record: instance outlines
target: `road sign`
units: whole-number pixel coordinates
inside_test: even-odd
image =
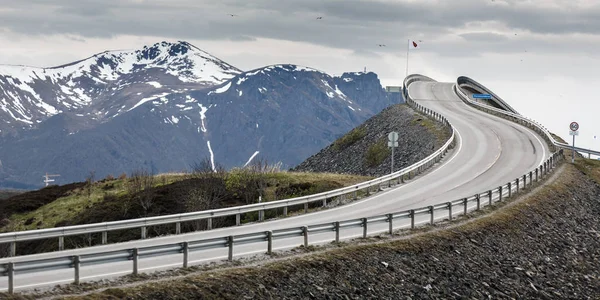
[[[398,147],[398,143],[397,141],[395,142],[388,141],[388,147]]]
[[[476,99],[491,99],[491,95],[489,94],[473,94],[473,98]]]
[[[388,140],[391,142],[397,142],[399,137],[398,133],[396,132],[390,132],[388,135]]]
[[[571,122],[569,126],[570,130],[573,131],[578,131],[579,127],[578,123],[576,122]]]
[[[576,131],[571,131],[570,130],[569,135],[574,136],[578,136],[578,133],[580,132]]]
[[[392,151],[391,152],[391,173],[395,172],[394,171],[394,151],[395,147],[398,147],[398,140],[399,136],[397,132],[393,131],[388,134],[388,139],[389,139],[388,143],[388,147],[391,147]]]

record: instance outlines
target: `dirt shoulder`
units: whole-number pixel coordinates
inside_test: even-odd
[[[506,205],[489,215],[472,217],[457,224],[443,224],[412,236],[370,244],[352,245],[287,259],[251,266],[196,273],[174,279],[161,280],[119,289],[111,288],[68,299],[364,299],[461,299],[465,298],[586,299],[598,299],[600,290],[600,186],[589,177],[570,164],[564,164],[561,171],[537,193],[531,194]]]

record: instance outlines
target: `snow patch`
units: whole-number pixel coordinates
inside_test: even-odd
[[[171,116],[171,121],[176,124],[178,124],[180,119],[174,116]]]
[[[164,93],[157,95],[141,99],[138,103],[128,110],[129,111],[130,111],[145,103],[149,101],[152,101],[157,99],[162,98],[170,94],[171,93]]]
[[[238,96],[241,97],[243,95],[243,91],[239,90],[238,92],[239,92]]]
[[[151,82],[147,82],[145,83],[151,85],[156,88],[161,88],[162,86],[163,85],[158,82],[154,81],[149,81]]]
[[[342,79],[346,82],[350,82],[353,81],[353,78],[344,78]]]
[[[210,92],[206,95],[210,95],[214,93],[217,94],[223,93],[227,91],[231,86],[231,82],[228,82],[226,85],[216,89],[216,90]]]
[[[243,166],[245,167],[249,164],[250,164],[253,159],[261,152],[257,151],[256,151],[249,159],[245,165]]]
[[[355,109],[350,106],[347,107],[349,108],[353,111],[355,111]]]
[[[205,121],[206,117],[205,113],[207,112],[208,108],[204,107],[202,104],[198,103],[198,104],[201,109],[200,113],[201,121],[201,128],[202,132],[207,132],[207,128],[206,130],[204,119]]]
[[[214,154],[211,147],[210,141],[207,141],[207,145],[209,150],[211,162],[211,164],[213,172],[216,172],[216,170],[214,162]]]

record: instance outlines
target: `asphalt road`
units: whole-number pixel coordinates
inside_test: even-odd
[[[455,148],[439,163],[424,174],[405,184],[381,192],[371,197],[340,207],[293,217],[236,227],[108,245],[28,256],[0,259],[0,263],[76,255],[188,241],[316,224],[373,216],[436,204],[455,200],[495,188],[518,177],[540,165],[550,154],[548,147],[536,133],[525,127],[479,111],[464,104],[454,93],[452,83],[417,82],[410,85],[409,92],[415,101],[445,116],[455,127],[459,139]],[[16,290],[38,287],[47,287],[73,281],[73,269],[19,275],[15,277]],[[110,278],[131,273],[132,263],[128,261],[81,268],[82,281]],[[151,271],[181,266],[182,254],[141,259],[140,271]],[[227,248],[190,253],[191,264],[227,259]],[[261,254],[266,251],[266,242],[235,246],[235,255]],[[302,237],[274,241],[274,250],[296,247],[302,243]],[[310,235],[310,243],[328,243],[335,237],[333,232]],[[361,236],[362,228],[344,230],[340,237],[345,238]],[[386,231],[387,223],[369,227],[369,232]],[[7,289],[7,277],[0,277],[0,291]],[[427,222],[428,216],[420,216],[416,222]],[[408,222],[397,222],[396,228],[406,227]],[[444,218],[441,214],[435,218]]]

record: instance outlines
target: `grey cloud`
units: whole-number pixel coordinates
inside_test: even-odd
[[[107,38],[122,35],[162,36],[180,39],[249,41],[259,38],[269,38],[303,42],[354,50],[358,56],[376,52],[395,52],[405,48],[406,38],[431,40],[432,44],[421,51],[432,51],[448,55],[457,55],[457,50],[467,46],[476,53],[493,52],[515,52],[516,43],[511,31],[503,34],[489,31],[460,33],[465,42],[448,42],[444,39],[458,31],[464,32],[474,25],[495,22],[519,32],[531,32],[530,36],[581,34],[600,36],[600,4],[584,8],[569,3],[569,10],[553,6],[535,5],[527,1],[487,1],[469,0],[400,2],[392,1],[340,0],[257,0],[253,1],[239,0],[204,1],[188,0],[155,1],[109,0],[58,0],[54,1],[36,0],[28,1],[4,0],[8,7],[14,8],[18,12],[0,12],[0,27],[22,34],[33,35],[62,34]],[[543,46],[544,40],[537,37],[528,41],[534,50],[533,41]],[[385,49],[378,48],[376,44],[387,44]],[[540,47],[540,51],[556,51]],[[316,16],[322,16],[323,20],[316,20]],[[232,18],[227,14],[240,15]]]

